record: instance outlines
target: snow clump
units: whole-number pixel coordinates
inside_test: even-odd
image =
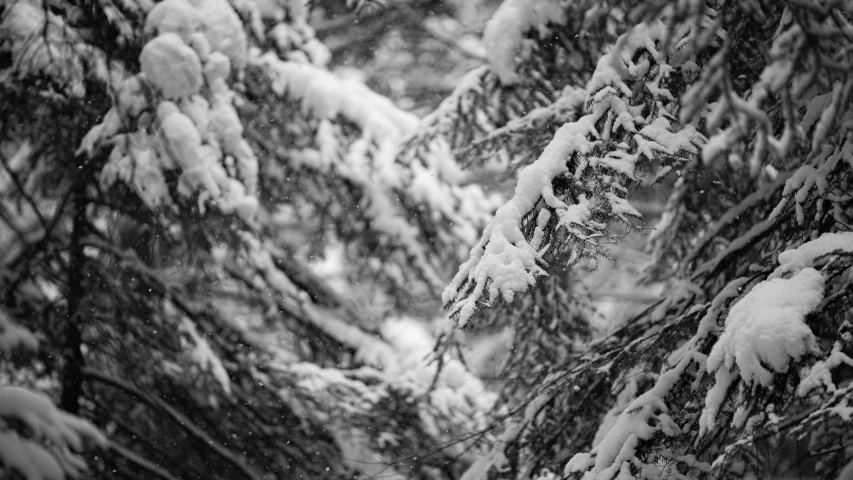
[[[729,371],[736,365],[744,382],[769,386],[773,378],[773,372],[786,372],[791,359],[798,359],[807,352],[816,350],[813,333],[804,322],[805,317],[817,307],[823,298],[824,280],[820,272],[812,268],[805,268],[789,279],[775,278],[758,284],[732,308],[726,320],[725,329],[708,357],[708,370],[712,371],[724,365]]]
[[[201,63],[195,51],[184,43],[179,35],[174,33],[165,33],[152,40],[144,47],[140,56],[141,69],[151,83],[157,87],[166,99],[175,99],[190,95],[198,92],[202,84],[202,68]]]
[[[516,57],[523,56],[523,41],[528,30],[536,28],[543,37],[548,31],[547,23],[564,24],[566,20],[565,14],[558,1],[552,0],[507,0],[502,3],[485,27],[483,40],[487,50],[487,56],[491,68],[505,86],[520,82],[520,76],[515,72],[517,64]]]

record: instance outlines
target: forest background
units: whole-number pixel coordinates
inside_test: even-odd
[[[0,15],[0,477],[34,479],[95,478],[382,478],[387,479],[850,478],[853,377],[853,193],[853,10],[849,2],[826,0],[591,1],[289,0],[2,0]]]

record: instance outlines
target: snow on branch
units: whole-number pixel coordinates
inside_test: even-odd
[[[354,190],[358,207],[353,213],[365,219],[371,234],[379,236],[382,247],[405,254],[407,263],[435,290],[443,286],[447,273],[445,261],[456,262],[476,239],[476,231],[484,222],[496,201],[476,185],[463,185],[464,176],[449,153],[439,143],[422,150],[416,160],[401,154],[401,143],[418,128],[418,121],[360,83],[339,78],[324,70],[305,64],[281,60],[269,52],[255,62],[271,80],[270,89],[273,95],[297,102],[310,121],[308,145],[300,148],[281,148],[252,132],[253,139],[301,175],[321,175],[331,180],[340,177]],[[343,204],[343,209],[355,206]],[[275,127],[258,126],[263,129]]]
[[[0,308],[0,352],[8,352],[18,348],[29,350],[36,350],[38,346],[38,340],[30,331],[18,325],[10,319],[4,311]]]
[[[337,312],[312,302],[304,292],[296,286],[276,264],[272,254],[277,249],[248,233],[243,233],[242,238],[245,250],[242,260],[244,267],[248,272],[245,276],[256,290],[276,292],[276,303],[281,311],[290,313],[300,321],[309,324],[340,345],[354,352],[358,362],[378,368],[395,365],[398,357],[387,343],[364,330],[355,319],[340,318]]]
[[[853,63],[849,58],[841,59],[837,52],[837,39],[851,24],[842,14],[820,15],[802,6],[787,5],[778,23],[766,23],[773,40],[768,52],[754,54],[768,57],[768,61],[748,88],[732,84],[731,73],[733,68],[731,47],[725,44],[715,52],[697,82],[687,91],[681,117],[684,122],[703,111],[707,112],[707,128],[712,134],[702,153],[703,162],[710,164],[727,163],[736,169],[747,163],[752,176],[756,176],[769,159],[781,164],[803,143],[808,143],[811,155],[819,156],[833,130],[844,123],[850,114],[849,103],[853,81],[847,73]],[[752,131],[757,131],[754,140],[746,142]]]
[[[432,148],[450,149],[460,164],[466,167],[507,163],[507,158],[514,164],[530,161],[515,156],[528,153],[523,148],[539,151],[543,145],[530,149],[531,144],[546,143],[556,129],[569,119],[558,120],[567,113],[553,106],[555,100],[568,95],[573,88],[585,84],[602,51],[613,39],[608,28],[594,28],[586,32],[582,11],[576,4],[549,0],[528,2],[511,0],[503,3],[489,23],[484,41],[489,48],[490,65],[478,67],[467,74],[435,111],[425,117],[416,133],[407,140],[401,155],[403,159],[416,159]],[[498,151],[498,155],[491,154],[496,138],[486,139],[492,132],[516,145],[507,152]],[[545,131],[525,131],[530,124],[554,123]],[[539,139],[526,141],[526,134],[538,135]],[[509,125],[516,120],[522,120],[519,124]]]
[[[25,478],[35,480],[61,480],[68,477],[76,478],[86,470],[85,461],[74,452],[80,452],[86,444],[95,444],[105,448],[107,440],[97,428],[87,421],[59,410],[46,396],[23,389],[5,386],[0,388],[0,417],[3,421],[5,427],[0,429],[0,464],[4,473],[16,472]],[[20,432],[6,427],[11,424],[21,424]]]
[[[156,5],[146,14],[145,31],[154,36],[144,46],[139,57],[140,74],[129,76],[122,71],[116,71],[115,103],[101,123],[93,127],[83,139],[77,153],[93,157],[103,148],[111,150],[101,174],[101,187],[108,191],[119,179],[129,185],[151,209],[174,203],[165,180],[166,172],[178,169],[181,173],[178,191],[184,199],[197,193],[200,210],[208,202],[226,214],[235,214],[248,223],[254,222],[258,207],[256,195],[258,164],[252,149],[242,136],[244,127],[233,106],[234,93],[228,84],[233,72],[240,76],[248,55],[248,45],[242,22],[227,0],[209,0],[192,4],[183,0],[167,0]],[[155,96],[145,96],[152,89]]]
[[[465,166],[471,168],[486,160],[493,162],[505,159],[509,164],[507,169],[501,173],[502,177],[512,175],[520,168],[536,160],[538,152],[547,145],[561,125],[576,121],[580,115],[586,96],[585,90],[568,86],[551,104],[533,109],[524,116],[511,120],[504,125],[491,131],[484,136],[458,148],[453,154],[462,161]]]
[[[807,444],[809,456],[821,457],[815,473],[829,478],[848,462],[850,406],[849,377],[851,329],[849,319],[850,273],[853,239],[850,235],[851,181],[850,65],[849,44],[850,6],[815,2],[791,2],[747,8],[740,4],[719,6],[719,13],[694,3],[654,2],[627,13],[631,19],[652,19],[639,27],[667,33],[646,35],[652,42],[623,36],[622,46],[644,45],[632,61],[644,54],[653,68],[672,69],[667,81],[647,86],[648,78],[628,82],[625,71],[638,70],[626,61],[599,67],[590,83],[612,100],[625,96],[631,101],[664,85],[673,96],[642,116],[650,126],[659,112],[670,127],[688,121],[714,139],[702,150],[698,141],[689,159],[705,158],[707,164],[693,160],[665,172],[679,176],[657,244],[669,249],[677,273],[665,298],[604,340],[594,343],[585,356],[566,362],[553,405],[498,453],[513,458],[501,465],[518,478],[536,471],[566,451],[578,452],[564,471],[565,478],[640,478],[749,477],[777,458],[759,451],[770,437],[783,441],[795,424],[797,448]],[[505,297],[498,287],[508,275],[494,279],[479,264],[485,260],[513,272],[522,288],[553,260],[526,247],[530,269],[486,257],[492,226],[472,253],[472,259],[445,295],[462,321],[470,295],[481,295],[481,304]],[[562,185],[549,178],[536,185],[546,189],[530,202],[532,211],[519,213],[521,246],[547,245],[552,238],[538,226],[554,221],[547,194]],[[619,172],[625,153],[612,129],[597,129],[591,156],[608,157],[608,167]],[[617,402],[604,418],[575,405],[592,395],[601,403]],[[554,384],[540,386],[530,396],[549,394]],[[559,444],[562,452],[541,452],[551,442]],[[594,378],[614,387],[593,390]],[[501,254],[520,246],[505,240]],[[566,159],[566,171],[573,173],[578,164]],[[618,114],[602,117],[614,123],[621,121]],[[584,433],[599,425],[596,439]],[[596,91],[588,86],[589,97],[596,101]],[[631,180],[628,167],[621,181]]]
[[[506,0],[501,5],[487,24],[484,31],[483,40],[487,50],[487,56],[491,68],[498,76],[503,84],[507,85],[519,82],[521,78],[516,71],[517,64],[516,57],[522,53],[524,37],[529,30],[534,29],[538,30],[540,37],[548,34],[548,25],[557,26],[566,23],[566,15],[560,1],[556,0]]]
[[[584,473],[584,478],[595,478],[608,472],[630,472],[630,468],[642,468],[647,461],[636,456],[643,441],[650,441],[653,433],[660,431],[671,437],[687,434],[669,420],[666,413],[671,408],[666,404],[678,382],[692,382],[696,389],[706,374],[714,378],[706,392],[704,404],[698,424],[698,435],[700,440],[716,428],[721,428],[716,421],[722,407],[736,389],[758,386],[770,387],[776,375],[787,373],[792,364],[808,355],[817,356],[821,354],[814,335],[804,319],[822,303],[826,286],[825,275],[812,267],[817,259],[836,253],[853,253],[853,233],[829,233],[779,255],[780,266],[765,280],[756,284],[745,294],[741,293],[750,280],[742,277],[730,283],[714,298],[695,331],[693,337],[672,353],[653,387],[632,401],[596,447],[589,452],[576,455],[566,466],[566,471]],[[799,390],[806,393],[825,381],[827,369],[849,361],[833,349],[825,361],[818,361],[813,365],[814,374],[806,376]],[[743,428],[752,407],[740,404],[732,420],[732,427]],[[650,444],[646,459],[666,453],[660,446]],[[728,309],[724,326],[719,327],[718,319],[728,303],[734,304]],[[707,356],[703,353],[710,340],[713,346]]]
[[[2,385],[0,389],[0,475],[12,475],[16,474],[32,480],[61,480],[65,478],[78,478],[86,469],[86,463],[78,454],[88,445],[107,446],[107,439],[96,427],[86,420],[59,410],[47,396],[26,389]],[[0,309],[0,354],[18,348],[37,350],[38,341],[32,333],[14,323],[4,311]]]
[[[452,315],[459,315],[459,324],[464,326],[477,309],[477,302],[512,301],[516,293],[525,292],[543,273],[544,254],[571,248],[570,265],[582,255],[602,255],[601,237],[608,239],[608,223],[615,221],[629,223],[640,216],[625,198],[628,185],[641,177],[643,163],[647,166],[654,160],[673,165],[679,164],[698,154],[704,139],[692,125],[681,126],[673,117],[676,96],[666,88],[668,76],[684,64],[668,65],[665,55],[655,47],[663,34],[663,24],[643,24],[622,36],[613,52],[603,56],[587,86],[585,115],[561,127],[537,160],[520,171],[514,196],[498,212],[444,294],[443,301],[452,306]],[[638,96],[627,86],[641,80],[646,88]],[[651,111],[645,116],[641,115],[645,107]]]
[[[62,9],[53,10],[48,8],[39,1],[31,2],[12,2],[5,6],[0,24],[0,35],[6,45],[2,50],[10,52],[11,60],[7,63],[13,67],[0,70],[0,80],[45,78],[54,83],[57,90],[72,98],[83,98],[87,92],[84,82],[90,75],[97,77],[105,70],[97,68],[94,76],[83,67],[88,64],[103,65],[105,59],[101,52],[84,42],[82,36],[66,22],[65,15],[59,14]],[[99,80],[105,80],[104,76],[100,76]]]
[[[413,132],[418,123],[417,118],[410,114],[399,109],[388,99],[375,93],[360,82],[338,78],[330,72],[312,65],[290,61],[283,61],[269,51],[257,60],[260,64],[269,69],[274,76],[272,88],[280,96],[287,95],[300,101],[304,111],[322,119],[333,120],[339,115],[359,126],[367,139],[379,143],[391,141],[398,141],[404,136]]]

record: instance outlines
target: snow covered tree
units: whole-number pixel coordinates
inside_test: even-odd
[[[306,2],[199,0],[61,2],[30,0],[0,3],[0,107],[2,306],[30,331],[39,353],[33,364],[6,364],[2,382],[44,392],[65,412],[53,427],[76,437],[48,437],[49,448],[80,450],[81,416],[100,428],[83,431],[97,440],[87,455],[89,475],[98,478],[341,478],[385,472],[417,478],[456,478],[471,458],[459,436],[484,427],[495,397],[452,356],[434,354],[429,322],[439,307],[437,296],[496,205],[497,197],[470,183],[444,145],[436,141],[405,157],[398,156],[403,140],[418,128],[419,120],[357,82],[336,77],[324,67],[330,55],[308,26]],[[3,476],[54,479],[78,476],[83,466],[69,453],[73,468],[47,470],[41,457],[9,460],[10,443],[1,444]],[[3,411],[2,433],[15,430],[37,442],[39,432],[29,433]],[[37,397],[43,412],[56,416],[48,400]]]
[[[565,87],[548,90],[541,107],[492,126],[479,138],[465,141],[466,163],[486,162],[505,154],[513,171],[519,167],[514,194],[497,212],[442,297],[460,326],[475,328],[504,312],[516,334],[515,346],[544,344],[543,324],[573,321],[574,316],[532,319],[519,311],[552,312],[564,296],[539,294],[570,266],[597,262],[628,230],[645,228],[627,196],[651,182],[671,190],[664,213],[647,237],[653,255],[643,279],[667,284],[664,297],[615,330],[583,346],[568,334],[562,337],[564,355],[551,354],[545,376],[540,361],[523,374],[538,378],[527,391],[507,393],[502,429],[463,478],[774,478],[785,476],[832,478],[850,470],[851,352],[853,245],[851,179],[853,172],[853,59],[851,53],[853,11],[849,2],[797,1],[524,2],[505,1],[485,30],[491,70],[472,82],[459,97],[476,98],[500,81],[502,105],[542,84]],[[574,59],[579,68],[553,68],[562,58]],[[474,106],[471,117],[486,117]],[[592,57],[594,69],[580,66]]]
[[[502,478],[674,478],[807,476],[832,478],[849,469],[853,287],[853,111],[853,10],[848,2],[825,0],[654,0],[505,0],[484,29],[484,65],[471,70],[436,110],[421,120],[359,83],[328,71],[329,53],[309,22],[312,10],[351,10],[340,28],[371,32],[359,15],[427,9],[443,2],[305,2],[301,0],[84,0],[6,0],[0,3],[0,348],[37,350],[31,362],[6,353],[0,366],[0,476],[53,479],[80,476],[85,461],[92,478]],[[594,293],[583,287],[581,270],[605,265],[614,245],[636,232],[646,233],[651,259],[639,280],[663,286],[663,297],[611,331],[599,332]],[[441,302],[463,332],[509,334],[496,391],[488,390],[458,355],[465,338],[435,314]],[[670,195],[657,225],[645,224],[630,195],[653,185]],[[499,193],[507,182],[516,186],[507,200]]]

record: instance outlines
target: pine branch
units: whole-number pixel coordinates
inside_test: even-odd
[[[112,441],[109,445],[109,449],[117,453],[126,460],[154,476],[164,480],[179,480],[178,478],[156,464],[140,456],[131,450],[124,447]]]
[[[180,426],[185,432],[196,439],[219,456],[242,472],[245,477],[251,480],[261,480],[261,476],[246,464],[245,460],[230,450],[221,445],[206,433],[187,417],[159,398],[142,392],[129,383],[105,373],[87,367],[82,369],[82,376],[89,379],[120,389],[130,394],[162,412],[176,424]]]

